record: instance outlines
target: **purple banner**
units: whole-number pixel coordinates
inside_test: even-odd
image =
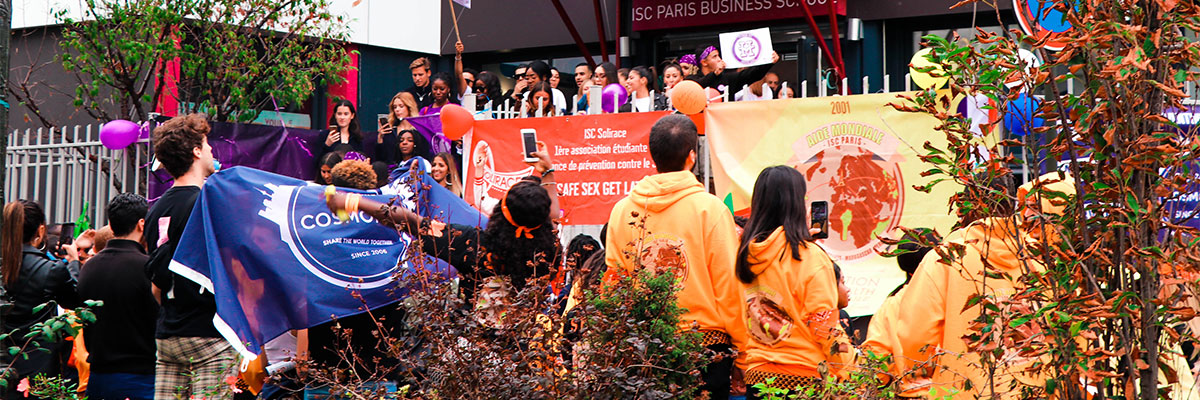
[[[442,133],[442,125],[440,119],[440,114],[432,114],[424,116],[406,118],[406,120],[416,128],[425,138],[430,145],[434,154],[445,152],[450,152],[452,147],[451,143]]]
[[[309,145],[318,145],[324,131],[251,124],[240,124],[212,122],[208,141],[213,150],[214,157],[220,162],[223,169],[235,166],[245,166],[303,180],[312,180],[315,175],[315,161]],[[155,200],[171,187],[173,179],[165,170],[160,168],[148,175],[148,197],[151,201]]]

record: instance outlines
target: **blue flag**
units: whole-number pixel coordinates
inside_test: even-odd
[[[242,354],[252,360],[266,342],[289,330],[306,328],[397,301],[403,293],[396,291],[395,278],[415,271],[417,265],[448,278],[455,274],[444,262],[414,263],[406,255],[413,238],[381,224],[360,210],[343,223],[325,206],[324,187],[297,179],[245,167],[234,167],[211,176],[205,183],[177,247],[170,269],[210,290],[215,296],[217,311],[213,325]],[[405,207],[441,221],[478,227],[486,226],[487,218],[431,179],[423,168],[415,168],[377,191],[340,190],[365,194],[368,198]]]

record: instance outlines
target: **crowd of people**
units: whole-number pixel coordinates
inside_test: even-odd
[[[627,90],[627,102],[615,106],[617,112],[639,112],[673,110],[669,95],[672,88],[685,80],[692,80],[707,88],[711,102],[722,101],[727,90],[731,100],[750,100],[794,97],[794,91],[771,70],[780,57],[773,53],[772,63],[728,72],[718,50],[712,46],[700,47],[696,53],[665,60],[658,66],[638,66],[618,69],[613,63],[603,62],[593,67],[586,63],[577,64],[574,71],[576,101],[572,103],[559,88],[561,76],[559,71],[543,61],[535,61],[517,66],[513,77],[515,85],[502,93],[500,78],[491,72],[464,68],[462,59],[463,45],[458,42],[453,74],[432,71],[430,59],[422,57],[412,62],[409,67],[414,85],[394,95],[386,106],[386,118],[381,119],[371,150],[367,150],[367,133],[362,129],[357,106],[348,100],[334,101],[327,132],[312,148],[318,171],[316,182],[324,184],[330,183],[330,170],[349,153],[367,154],[383,186],[388,170],[418,157],[431,163],[437,181],[461,196],[461,183],[457,166],[463,164],[458,146],[435,147],[434,138],[424,135],[407,119],[439,113],[446,104],[462,104],[464,98],[474,95],[478,111],[502,105],[518,109],[523,117],[546,117],[588,113],[589,88],[618,84]],[[592,107],[592,112],[604,112]]]
[[[704,346],[719,356],[699,371],[711,399],[745,391],[748,398],[763,398],[754,385],[768,383],[785,388],[819,385],[822,373],[844,376],[865,353],[891,355],[893,376],[926,393],[930,385],[948,385],[967,393],[984,381],[977,357],[962,339],[978,311],[963,311],[964,302],[981,289],[971,280],[985,276],[987,264],[1014,276],[1041,268],[1037,261],[1018,257],[1019,238],[1038,239],[1047,232],[1040,215],[1062,213],[1062,196],[1053,201],[1029,194],[1030,186],[1021,187],[1012,215],[981,216],[945,241],[966,248],[947,264],[910,241],[898,263],[911,279],[887,299],[865,334],[855,338],[839,316],[850,300],[839,268],[812,238],[805,176],[790,166],[767,167],[756,177],[749,218],[734,218],[719,199],[707,192],[692,172],[697,160],[698,133],[691,119],[677,114],[662,117],[650,130],[648,148],[658,173],[644,178],[611,211],[600,240],[580,234],[563,250],[554,223],[560,218],[554,170],[544,142],[531,157],[534,174],[514,184],[488,213],[491,222],[480,228],[428,220],[403,207],[389,207],[340,188],[373,189],[382,185],[388,170],[378,171],[344,137],[360,137],[352,103],[338,103],[317,182],[328,186],[326,202],[331,211],[368,212],[375,220],[422,239],[422,252],[445,260],[460,274],[462,294],[484,323],[497,328],[505,326],[504,306],[533,278],[554,277],[556,312],[570,314],[586,294],[645,268],[678,276],[681,329],[699,328]],[[177,244],[206,179],[218,169],[207,140],[209,125],[201,115],[187,115],[171,119],[154,129],[152,140],[158,159],[175,182],[151,207],[141,195],[118,194],[108,205],[106,234],[88,233],[57,250],[47,237],[45,215],[37,202],[21,200],[4,206],[3,265],[0,276],[15,307],[5,315],[2,329],[19,333],[6,338],[4,347],[19,346],[24,331],[58,311],[36,306],[49,301],[68,309],[97,299],[96,322],[84,327],[73,352],[38,337],[40,346],[56,351],[30,353],[28,358],[4,355],[20,379],[39,373],[62,373],[65,363],[88,366],[86,392],[93,399],[226,398],[238,356],[214,325],[215,295],[169,268]],[[269,358],[309,357],[316,362],[337,362],[328,324],[287,333],[265,346]],[[396,151],[381,157],[400,162],[426,156],[427,146],[403,120],[423,97],[404,91],[393,98],[389,122]],[[428,169],[437,182],[462,195],[453,155],[433,154]],[[297,382],[274,382],[260,393],[266,398],[293,390],[315,396],[324,392]],[[343,327],[364,323],[357,340],[378,340],[373,320],[357,322],[350,316],[337,322]],[[1042,184],[1070,197],[1074,190],[1069,178],[1045,177]],[[650,73],[639,66],[628,73],[635,92],[640,94]],[[535,81],[530,90],[535,98],[551,91],[537,91],[548,84]],[[603,64],[592,79],[608,79]],[[734,83],[751,77],[721,78]],[[1010,360],[1014,366],[1034,360]],[[635,242],[638,252],[623,249]],[[432,92],[434,107],[441,95]]]
[[[676,85],[685,80],[692,80],[709,90],[709,96],[714,102],[724,100],[727,91],[729,100],[779,99],[795,97],[795,90],[770,70],[780,57],[773,53],[772,63],[727,71],[718,49],[712,45],[698,48],[695,53],[664,60],[658,65],[640,65],[629,68],[618,68],[608,61],[597,64],[579,63],[574,70],[574,84],[559,85],[563,82],[560,70],[540,60],[518,65],[510,78],[514,84],[505,91],[501,86],[501,77],[490,71],[479,71],[463,66],[462,53],[465,47],[458,41],[453,71],[432,72],[430,60],[422,56],[409,65],[413,86],[398,93],[388,105],[388,121],[380,126],[381,133],[390,135],[403,130],[403,118],[437,113],[446,104],[463,104],[464,98],[473,97],[476,111],[497,110],[503,107],[519,111],[521,117],[552,116],[605,112],[601,109],[589,108],[589,89],[617,83],[626,90],[626,103],[617,105],[617,112],[673,110],[668,95]],[[336,119],[336,115],[330,119],[330,130],[346,129]],[[326,142],[327,147],[334,146],[336,141],[331,136]],[[397,110],[398,101],[403,104],[403,109]]]
[[[536,173],[517,182],[488,210],[489,224],[480,228],[428,220],[402,207],[388,207],[340,188],[371,190],[386,185],[393,170],[421,165],[439,185],[462,197],[461,155],[435,144],[408,119],[437,113],[445,106],[475,95],[481,108],[490,101],[524,105],[526,116],[551,116],[588,112],[588,99],[582,95],[573,105],[559,88],[561,72],[540,60],[516,68],[516,85],[502,94],[497,75],[463,68],[459,42],[453,74],[431,72],[428,59],[420,58],[409,65],[414,85],[390,98],[370,156],[354,103],[335,101],[327,132],[315,146],[315,184],[329,185],[326,202],[332,211],[362,212],[422,240],[422,252],[445,260],[462,278],[462,295],[487,325],[504,327],[504,305],[533,278],[553,277],[554,312],[569,315],[587,294],[644,268],[678,276],[682,329],[699,328],[704,346],[719,356],[700,370],[704,390],[717,399],[744,392],[750,398],[761,398],[756,383],[788,388],[819,385],[823,372],[843,376],[867,353],[891,356],[891,375],[919,391],[943,384],[968,393],[982,382],[982,370],[962,338],[978,311],[962,311],[964,303],[980,290],[970,279],[984,277],[986,264],[1015,276],[1041,268],[1036,261],[1020,258],[1013,237],[1040,238],[1039,215],[1063,212],[1061,204],[1030,195],[1027,187],[1014,194],[1023,200],[998,216],[969,216],[973,222],[947,236],[946,242],[968,249],[948,264],[924,255],[931,250],[906,241],[897,262],[910,279],[886,300],[865,332],[851,332],[843,312],[850,300],[840,269],[811,236],[805,176],[788,165],[766,168],[756,177],[749,218],[736,217],[696,179],[698,132],[691,119],[677,114],[665,116],[652,127],[647,145],[658,173],[644,178],[611,211],[599,240],[580,234],[563,249],[554,222],[560,218],[554,169],[543,142],[528,162]],[[18,378],[69,371],[65,364],[74,364],[90,399],[163,399],[230,396],[228,380],[239,357],[213,324],[216,307],[213,292],[169,269],[175,249],[206,179],[219,168],[207,140],[209,125],[201,115],[173,117],[153,130],[152,140],[157,159],[175,182],[152,206],[140,195],[121,193],[107,204],[108,225],[60,247],[48,237],[45,215],[37,202],[22,200],[5,205],[0,279],[13,306],[3,317],[4,347],[21,346],[26,331],[59,311],[37,305],[50,301],[67,310],[94,299],[103,302],[70,349],[38,336],[37,345],[53,351],[28,353],[28,357],[1,354]],[[791,97],[793,93],[766,65],[727,71],[717,48],[709,46],[657,66],[620,69],[610,63],[578,64],[573,71],[577,94],[616,83],[626,88],[628,99],[619,112],[672,110],[668,93],[682,81],[693,80],[709,91],[709,97],[747,100]],[[337,363],[330,323],[286,333],[265,346],[271,365],[295,357],[321,363]],[[260,394],[265,399],[295,391],[317,397],[324,393],[294,380],[268,384]],[[339,319],[338,327],[359,326],[356,341],[378,340],[374,322],[360,316]],[[1067,176],[1047,185],[1069,196],[1074,190]],[[4,398],[17,398],[13,384]],[[628,244],[637,242],[637,251],[625,251]],[[937,358],[946,351],[960,356]],[[402,312],[395,304],[385,312]]]

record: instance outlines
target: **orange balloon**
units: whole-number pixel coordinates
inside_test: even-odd
[[[473,126],[475,120],[471,112],[458,105],[452,104],[447,104],[440,110],[440,118],[442,125],[443,135],[450,140],[460,140]]]
[[[707,107],[707,97],[705,91],[696,81],[686,80],[679,83],[672,89],[670,94],[672,105],[680,112],[687,115],[693,115],[701,112]]]

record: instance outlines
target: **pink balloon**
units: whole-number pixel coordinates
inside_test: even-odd
[[[140,132],[140,127],[136,123],[125,120],[114,120],[104,124],[100,129],[100,139],[102,144],[107,148],[114,150],[124,149],[133,143],[138,139]]]

